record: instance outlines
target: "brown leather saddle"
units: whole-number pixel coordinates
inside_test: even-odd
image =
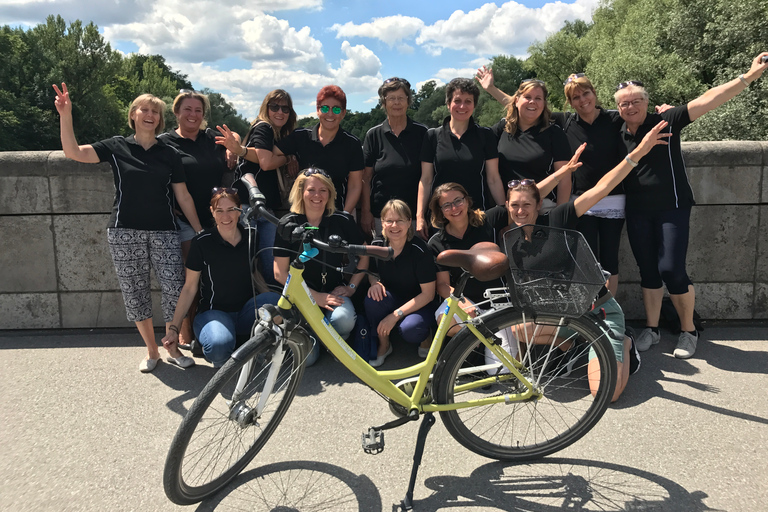
[[[451,267],[461,267],[469,272],[479,281],[490,281],[498,278],[504,275],[509,269],[508,257],[502,252],[497,244],[490,242],[481,242],[474,245],[468,250],[445,250],[438,255],[436,260],[438,264]]]

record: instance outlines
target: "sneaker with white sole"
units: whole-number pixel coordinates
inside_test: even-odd
[[[640,334],[635,342],[635,345],[638,351],[643,352],[648,350],[651,346],[659,343],[660,339],[660,333],[657,333],[647,326]]]
[[[629,352],[629,374],[633,375],[639,371],[641,364],[641,360],[639,352],[638,352],[633,333],[628,331],[624,334],[629,338],[631,342],[631,346]]]
[[[679,337],[678,342],[673,354],[676,358],[687,359],[693,356],[696,350],[698,338],[698,333],[695,335],[685,331],[682,331]]]

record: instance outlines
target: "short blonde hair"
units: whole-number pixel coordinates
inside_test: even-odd
[[[625,94],[640,93],[645,101],[649,100],[649,96],[645,88],[642,86],[632,84],[618,90],[614,94],[614,99],[618,107],[619,101],[619,96]]]
[[[205,129],[207,125],[207,118],[211,109],[210,102],[207,95],[194,91],[184,90],[179,94],[177,95],[172,104],[172,110],[175,115],[178,115],[181,107],[181,103],[186,99],[195,99],[201,102],[203,109],[203,120],[200,126],[200,129]]]
[[[382,219],[382,224],[385,215],[390,212],[404,219],[408,222],[407,240],[411,240],[415,234],[412,221],[413,220],[411,211],[408,205],[404,201],[397,199],[391,199],[383,207],[380,214],[380,219]],[[382,235],[386,240],[387,238],[382,225]]]
[[[145,104],[151,105],[159,110],[159,121],[158,125],[155,129],[155,135],[161,134],[164,129],[165,125],[164,117],[166,108],[165,102],[156,96],[149,94],[143,94],[134,99],[129,110],[128,117],[128,124],[131,129],[135,131],[135,124],[132,118],[133,113],[141,106]]]
[[[323,170],[315,167],[310,167],[301,172],[294,183],[289,194],[290,211],[299,214],[305,214],[305,210],[303,200],[303,194],[306,181],[312,177],[319,179],[329,190],[329,198],[325,210],[326,215],[331,215],[336,211],[335,204],[337,194],[332,180],[328,174]]]

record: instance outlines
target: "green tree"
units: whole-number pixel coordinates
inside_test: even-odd
[[[244,138],[249,128],[249,122],[237,113],[236,110],[221,94],[206,88],[199,91],[208,96],[211,106],[210,117],[208,121],[209,126],[213,128],[225,124],[232,130],[238,133]]]
[[[418,122],[430,127],[435,127],[442,123],[444,116],[438,119],[433,118],[433,112],[441,106],[445,107],[445,86],[436,87],[435,81],[428,81],[422,87],[416,96],[420,97],[418,106],[413,115],[413,119]]]

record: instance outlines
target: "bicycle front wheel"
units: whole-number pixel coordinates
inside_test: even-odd
[[[169,499],[180,506],[198,502],[215,493],[241,472],[271,437],[292,401],[304,371],[303,341],[295,331],[292,337],[276,341],[272,331],[261,331],[241,349],[242,359],[231,358],[214,376],[195,401],[184,418],[173,440],[167,456],[164,472],[164,488]]]
[[[526,401],[514,401],[442,411],[441,416],[447,429],[456,440],[471,451],[490,458],[509,461],[523,461],[539,458],[565,448],[585,435],[604,414],[614,392],[617,373],[615,355],[606,334],[593,318],[586,316],[575,319],[568,319],[550,315],[528,315],[512,309],[506,309],[489,314],[485,321],[486,326],[505,340],[503,346],[523,364],[522,375],[533,384],[540,396]],[[437,403],[456,403],[523,392],[527,389],[516,377],[512,376],[466,327],[449,344],[435,378]],[[597,390],[594,398],[590,391],[590,375]],[[485,385],[472,387],[472,381],[486,379]],[[490,375],[497,375],[496,381],[489,386],[486,381]],[[596,359],[600,370],[589,364],[590,357]]]

